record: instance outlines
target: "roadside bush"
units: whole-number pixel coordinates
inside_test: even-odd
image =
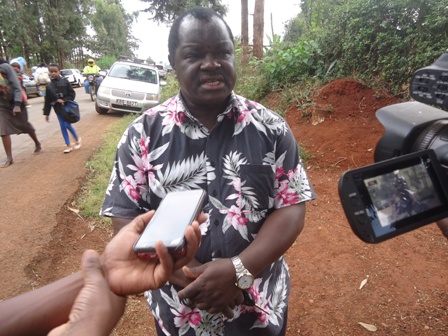
[[[318,44],[315,41],[309,40],[300,41],[291,47],[286,49],[281,48],[286,44],[275,44],[273,48],[266,52],[265,57],[259,61],[260,71],[265,78],[270,91],[280,89],[291,84],[296,83],[309,77],[320,76],[324,75],[324,62],[321,60],[322,54]]]

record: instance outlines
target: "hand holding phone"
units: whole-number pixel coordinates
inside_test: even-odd
[[[160,240],[174,257],[185,255],[185,243],[184,232],[187,226],[191,224],[202,210],[206,192],[201,189],[189,190],[169,193],[164,197],[154,215],[137,241],[134,246],[134,250],[140,258],[150,259],[154,259],[158,257],[155,249],[156,242]]]

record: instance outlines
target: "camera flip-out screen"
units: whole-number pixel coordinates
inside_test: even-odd
[[[342,175],[339,184],[339,193],[345,213],[354,232],[364,241],[371,243],[376,243],[391,238],[448,216],[448,196],[447,177],[445,173],[432,150],[425,150],[381,162],[347,172]]]

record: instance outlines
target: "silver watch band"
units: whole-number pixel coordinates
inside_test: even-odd
[[[236,277],[238,277],[238,275],[246,272],[249,273],[248,271],[243,264],[239,256],[235,256],[231,258],[232,262],[236,272]]]

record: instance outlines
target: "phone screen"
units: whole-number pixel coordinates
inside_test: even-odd
[[[187,226],[190,225],[202,209],[205,193],[201,188],[197,190],[191,190],[168,193],[160,204],[154,215],[141,235],[134,246],[134,250],[138,253],[154,251],[156,241],[161,240],[168,249],[178,249],[182,247],[184,243],[184,232]]]

